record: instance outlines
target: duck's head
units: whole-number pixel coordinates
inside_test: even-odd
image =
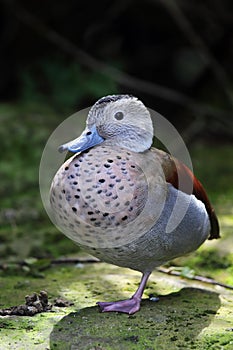
[[[63,151],[68,150],[72,152],[81,152],[101,143],[108,145],[123,147],[135,152],[143,152],[151,147],[153,135],[153,127],[149,111],[139,99],[129,95],[109,95],[98,100],[89,111],[86,123],[86,127],[80,137],[59,147],[59,151],[63,152]]]

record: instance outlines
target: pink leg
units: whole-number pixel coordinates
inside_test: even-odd
[[[152,272],[147,272],[143,274],[140,284],[137,290],[133,296],[130,299],[117,301],[113,302],[97,302],[98,306],[99,306],[101,311],[104,312],[108,312],[112,311],[126,313],[130,314],[134,314],[135,312],[139,311],[140,307],[140,304],[144,289],[146,285],[148,279],[151,273]]]

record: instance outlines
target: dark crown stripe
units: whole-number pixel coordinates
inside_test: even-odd
[[[132,98],[134,97],[131,95],[109,95],[104,97],[103,97],[96,102],[96,105],[104,104],[105,103],[114,102],[118,100]]]

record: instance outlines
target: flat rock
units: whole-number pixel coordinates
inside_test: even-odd
[[[50,302],[59,297],[71,302],[68,307],[53,307],[52,312],[41,313],[31,317],[8,316],[0,317],[1,350],[44,349],[76,350],[138,349],[142,350],[159,349],[215,349],[222,348],[232,350],[233,342],[233,291],[223,288],[160,273],[155,271],[152,275],[144,294],[141,310],[134,315],[130,315],[115,313],[100,313],[98,307],[94,305],[98,301],[108,301],[129,297],[133,292],[140,279],[140,274],[131,270],[120,268],[102,263],[93,263],[80,266],[56,266],[47,270],[44,279],[31,278],[23,285],[18,286],[23,277],[14,277],[10,276],[0,280],[2,296],[11,300],[12,304],[23,300],[23,295],[28,294],[34,290],[47,290]],[[148,300],[151,294],[159,297],[159,301]],[[7,295],[7,291],[11,290],[12,295]],[[1,297],[1,308],[3,302]]]

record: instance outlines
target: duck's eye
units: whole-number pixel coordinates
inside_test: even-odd
[[[123,112],[119,111],[120,112],[116,112],[114,116],[114,118],[118,120],[122,120],[124,117],[124,116]]]

